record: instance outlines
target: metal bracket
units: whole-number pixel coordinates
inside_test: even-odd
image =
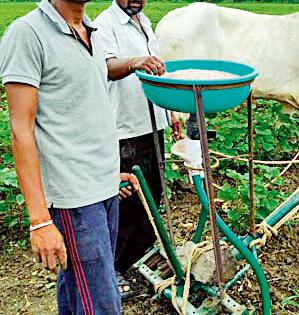
[[[227,294],[226,293],[222,295],[221,304],[233,315],[251,315],[255,314],[255,312],[254,310],[248,311],[246,307],[243,305],[241,305],[238,303]]]
[[[223,294],[221,299],[213,294],[215,296],[206,298],[199,307],[195,307],[192,303],[188,302],[186,310],[187,315],[216,315],[222,314],[222,308],[225,307],[227,311],[234,315],[254,315],[256,311],[248,311],[245,306],[239,304],[234,300],[227,294]],[[148,252],[137,262],[133,265],[149,282],[155,286],[163,282],[164,280],[161,276],[161,272],[158,268],[154,270],[147,266],[146,263],[151,257],[158,254],[162,257],[159,247],[156,246]],[[162,293],[171,301],[172,299],[172,292],[170,288],[166,288]],[[181,307],[182,305],[182,298],[178,296],[177,301],[178,306]],[[197,285],[195,284],[194,288],[201,288],[201,283],[197,281]],[[207,292],[207,289],[203,290]]]

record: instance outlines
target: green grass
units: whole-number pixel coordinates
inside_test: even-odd
[[[17,18],[24,15],[36,7],[36,3],[23,3],[19,4],[15,3],[0,3],[0,35],[1,37],[4,31],[11,22]]]
[[[291,290],[293,294],[290,296],[286,298],[282,301],[282,305],[285,306],[292,306],[294,309],[299,310],[299,290],[293,289],[295,290]]]
[[[299,4],[294,4],[276,3],[278,4],[268,3],[220,3],[221,6],[231,7],[249,11],[264,14],[276,14],[278,15],[294,13],[299,11]],[[24,15],[36,7],[36,4],[32,2],[24,2],[20,3],[13,2],[9,3],[0,3],[0,36],[1,36],[10,23],[17,18]],[[152,21],[154,28],[159,20],[168,12],[176,8],[185,6],[189,4],[185,2],[156,2],[148,3],[144,11]],[[110,5],[107,1],[102,3],[89,3],[87,6],[87,14],[93,19],[102,11]]]

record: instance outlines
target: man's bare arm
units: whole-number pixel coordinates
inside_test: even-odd
[[[28,85],[16,83],[9,83],[5,85],[7,92],[8,103],[10,112],[11,130],[11,140],[16,170],[21,190],[24,196],[29,212],[31,225],[36,225],[51,220],[49,212],[47,208],[41,181],[40,164],[35,142],[35,122],[38,100],[38,89]],[[62,236],[54,225],[50,225],[31,232],[31,243],[33,251],[42,259],[44,266],[56,272],[56,255],[63,266],[66,262],[66,254]]]
[[[111,58],[107,59],[108,73],[108,78],[111,80],[119,80],[124,78],[129,75],[136,70],[143,70],[148,73],[152,73],[156,75],[162,75],[165,71],[164,62],[157,57],[153,56],[147,56],[143,57],[135,57],[119,59],[117,58]]]
[[[38,98],[37,93],[37,89],[28,85],[20,84],[6,84],[9,108],[10,112],[11,130],[11,142],[15,165],[18,176],[20,186],[29,210],[31,224],[34,225],[51,220],[46,204],[41,182],[40,167],[39,160],[35,144],[34,127],[35,129],[35,120]]]

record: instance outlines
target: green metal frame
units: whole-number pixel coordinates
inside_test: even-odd
[[[211,219],[211,229],[218,287],[203,284],[193,279],[191,283],[190,292],[196,292],[200,289],[206,292],[209,298],[202,303],[201,307],[195,308],[191,303],[187,303],[187,314],[211,315],[216,314],[220,303],[226,307],[233,315],[255,314],[251,311],[247,311],[245,307],[238,304],[225,294],[224,290],[228,289],[242,277],[251,267],[255,273],[261,290],[263,315],[271,315],[271,302],[269,288],[265,275],[258,261],[255,247],[250,251],[248,247],[252,240],[261,236],[256,233],[255,222],[254,189],[253,144],[252,101],[252,95],[250,84],[257,74],[249,78],[230,84],[214,81],[210,84],[206,82],[180,82],[162,79],[157,76],[150,76],[137,71],[146,95],[150,99],[149,108],[153,130],[160,176],[162,184],[164,201],[168,220],[170,239],[167,233],[162,218],[154,201],[149,188],[139,166],[134,166],[133,171],[138,179],[150,209],[168,260],[177,280],[177,294],[179,307],[185,279],[185,275],[181,264],[176,255],[173,245],[173,234],[165,183],[163,179],[163,163],[160,151],[157,131],[152,101],[163,108],[174,109],[173,104],[175,103],[177,108],[174,110],[192,113],[196,112],[198,128],[200,134],[203,163],[205,174],[205,187],[200,175],[193,176],[193,182],[197,195],[202,206],[199,216],[197,226],[192,239],[193,243],[200,243],[207,220]],[[249,181],[250,217],[249,234],[242,237],[236,236],[217,213],[215,207],[212,175],[208,150],[208,142],[206,133],[205,112],[216,112],[230,108],[236,103],[241,103],[247,96],[248,125]],[[236,274],[232,279],[225,283],[221,256],[219,229],[232,246],[231,252],[236,260],[244,258],[249,263]],[[299,203],[299,193],[292,196],[263,221],[272,227]],[[156,248],[135,264],[144,275],[154,284],[163,280],[158,270],[152,270],[145,264],[150,255],[156,255]],[[172,64],[181,69],[183,64],[190,63],[194,66],[195,61],[185,61],[176,62]],[[163,292],[168,299],[172,299],[171,289],[167,288]],[[216,99],[220,101],[221,107],[215,106]],[[174,95],[177,99],[173,103]],[[149,263],[149,267],[155,265]],[[232,99],[227,98],[232,95]],[[225,107],[228,103],[230,107]]]
[[[255,273],[262,293],[263,315],[267,315],[271,314],[271,303],[269,287],[264,272],[255,256],[223,221],[217,213],[216,221],[220,230],[227,238],[230,242],[247,261]],[[139,166],[133,166],[133,172],[139,180],[140,186],[144,193],[147,202],[150,208],[164,248],[172,268],[177,277],[178,283],[183,285],[184,281],[184,273],[181,265],[176,255],[164,226],[162,217],[160,215],[149,188],[143,175],[142,171]],[[197,195],[202,205],[199,222],[195,232],[193,240],[199,242],[201,238],[205,224],[208,218],[208,201],[202,180],[199,175],[193,176],[193,180]],[[164,295],[171,300],[171,289],[166,289]],[[216,293],[207,286],[205,291]],[[192,312],[187,314],[203,314],[205,313],[195,313]],[[181,296],[181,292],[178,292],[178,296]],[[199,286],[203,289],[203,286]]]

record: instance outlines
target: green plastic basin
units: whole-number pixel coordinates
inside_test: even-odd
[[[212,70],[227,72],[238,75],[239,77],[219,80],[191,80],[167,78],[148,74],[142,71],[135,71],[136,75],[142,80],[142,87],[147,98],[155,104],[163,108],[179,112],[192,113],[196,113],[196,107],[194,91],[181,88],[175,88],[171,85],[195,86],[207,87],[210,86],[224,86],[219,89],[201,90],[203,108],[205,113],[212,113],[224,111],[235,107],[241,104],[248,96],[251,90],[250,83],[257,77],[258,73],[255,69],[247,65],[234,62],[217,60],[177,60],[175,61],[169,61],[165,62],[166,72],[173,72],[179,70],[191,69]],[[241,83],[245,85],[232,87],[230,86],[226,88],[224,85],[237,84]],[[172,87],[159,86],[162,83],[170,84]]]

